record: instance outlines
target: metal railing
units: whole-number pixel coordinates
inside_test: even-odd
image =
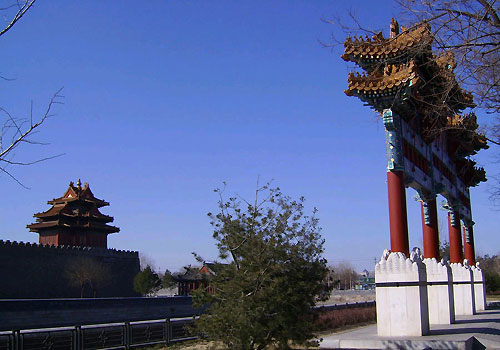
[[[197,337],[191,334],[189,328],[194,324],[194,318],[185,318],[183,319],[173,319],[93,325],[31,330],[18,330],[0,333],[0,350],[90,350],[111,349],[128,349],[139,346],[166,344],[194,339]]]
[[[190,332],[190,327],[194,324],[195,316],[186,318],[170,318],[159,320],[114,323],[38,329],[18,330],[7,332],[0,332],[0,350],[77,350],[130,349],[134,347],[161,344],[167,345],[172,343],[198,338]],[[318,312],[332,310],[375,307],[375,301],[316,306]]]

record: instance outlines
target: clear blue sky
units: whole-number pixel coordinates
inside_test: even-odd
[[[12,173],[32,190],[26,190],[4,175],[0,175],[1,200],[0,239],[35,242],[38,236],[26,229],[34,213],[49,209],[46,201],[63,194],[69,182],[80,178],[89,183],[95,195],[112,203],[101,211],[112,216],[122,232],[109,236],[108,245],[114,248],[140,251],[154,261],[157,268],[175,270],[194,262],[190,252],[195,251],[208,260],[215,258],[217,254],[206,212],[215,210],[217,198],[212,190],[226,180],[229,192],[251,197],[258,175],[262,181],[272,179],[285,193],[295,197],[305,195],[309,207],[318,207],[326,245],[325,257],[333,264],[341,260],[351,261],[357,269],[373,269],[374,261],[389,244],[384,136],[382,123],[358,100],[344,95],[348,66],[340,59],[338,51],[323,48],[318,41],[328,42],[334,27],[321,21],[354,7],[366,27],[388,28],[391,17],[397,14],[392,1],[117,1],[79,1],[39,0],[31,11],[9,32],[0,39],[2,55],[1,75],[17,79],[2,82],[1,106],[16,115],[26,115],[33,99],[36,113],[41,113],[53,92],[64,85],[65,104],[57,107],[57,116],[49,120],[36,138],[51,144],[44,147],[26,146],[15,155],[17,160],[31,160],[64,152],[62,157],[28,167],[11,168]],[[499,251],[498,213],[489,200],[489,185],[485,184],[471,190],[477,253],[495,255]],[[408,208],[411,246],[422,246],[419,204],[412,199],[414,191],[408,190]],[[500,173],[499,165],[494,163],[498,148],[483,153],[478,159],[490,174]],[[441,226],[447,227],[445,212],[439,212]],[[446,228],[440,237],[448,236]]]

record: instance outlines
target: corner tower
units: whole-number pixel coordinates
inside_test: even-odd
[[[88,183],[84,183],[83,188],[79,179],[76,186],[72,181],[63,196],[47,202],[53,207],[44,212],[34,214],[36,222],[27,226],[31,232],[35,232],[39,234],[39,243],[57,246],[61,245],[74,246],[85,246],[103,248],[107,248],[107,235],[113,233],[119,232],[119,228],[107,224],[113,222],[113,217],[100,213],[99,208],[110,205],[109,203],[95,197],[89,187]]]

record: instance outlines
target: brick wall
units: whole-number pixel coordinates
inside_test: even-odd
[[[65,298],[79,298],[81,292],[79,287],[71,285],[68,278],[67,270],[76,259],[91,259],[106,267],[106,280],[95,288],[97,297],[132,297],[138,295],[133,290],[133,279],[140,269],[138,252],[89,247],[52,246],[28,243],[4,241],[0,240],[0,299]],[[89,297],[93,296],[92,290],[87,286],[84,290],[85,296]]]

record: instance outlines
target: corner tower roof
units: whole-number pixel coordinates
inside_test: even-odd
[[[84,183],[83,188],[79,179],[76,186],[71,181],[68,188],[62,196],[46,202],[53,206],[46,211],[33,214],[37,222],[26,226],[32,232],[36,232],[41,233],[46,230],[60,228],[82,231],[91,231],[99,233],[107,234],[119,232],[119,228],[106,224],[113,221],[113,217],[100,213],[98,208],[108,206],[109,203],[101,199],[96,198],[90,189],[88,183]]]

